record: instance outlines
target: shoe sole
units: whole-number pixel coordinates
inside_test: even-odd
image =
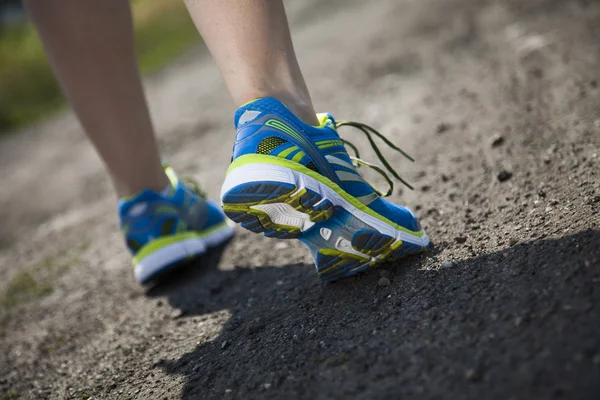
[[[393,261],[424,250],[429,246],[429,240],[424,231],[413,232],[397,225],[369,209],[333,182],[298,163],[276,157],[264,155],[246,155],[235,160],[229,170],[222,189],[221,196],[225,214],[244,228],[256,233],[263,233],[267,237],[282,239],[298,239],[307,247],[314,259],[318,275],[323,282],[329,282],[353,275],[377,264]]]
[[[137,282],[141,284],[146,284],[154,280],[183,263],[199,257],[211,250],[211,248],[217,247],[231,239],[234,235],[235,229],[230,222],[225,221],[207,232],[189,232],[179,235],[173,235],[157,239],[146,246],[152,246],[154,250],[145,255],[138,260],[134,260],[134,276]],[[140,252],[144,251],[143,247]]]

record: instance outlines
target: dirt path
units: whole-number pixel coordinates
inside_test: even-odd
[[[385,267],[392,284],[379,287],[380,270],[331,285],[319,285],[309,258],[296,242],[272,241],[242,231],[225,250],[176,275],[171,283],[144,291],[133,282],[129,261],[116,226],[113,197],[99,162],[70,114],[0,141],[0,167],[2,173],[0,247],[0,398],[219,399],[223,398],[382,399],[408,398],[593,399],[600,398],[600,17],[600,3],[594,1],[530,0],[408,0],[350,1],[290,1],[289,8],[297,49],[317,106],[341,118],[364,121],[386,133],[418,160],[414,165],[389,155],[417,190],[397,190],[394,199],[415,209],[436,246],[430,254]],[[200,50],[148,82],[148,92],[165,154],[180,172],[198,178],[215,198],[230,157],[233,107],[209,58]]]

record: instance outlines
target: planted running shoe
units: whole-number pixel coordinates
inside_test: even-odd
[[[392,193],[393,185],[384,170],[360,159],[356,147],[338,136],[337,129],[343,126],[353,126],[365,134],[382,163],[393,176],[405,183],[384,158],[374,141],[373,136],[378,137],[392,148],[406,155],[378,132],[363,123],[336,122],[330,114],[318,114],[320,124],[317,128],[303,123],[280,102],[271,98],[261,98],[242,106],[234,115],[237,133],[232,160],[221,193],[224,211],[231,219],[250,231],[263,232],[265,236],[282,239],[297,238],[308,248],[314,259],[321,281],[331,281],[354,274],[376,264],[394,260],[424,250],[430,242],[414,214],[407,208],[393,204],[382,198]],[[386,178],[390,186],[385,194],[367,183],[357,171],[357,166],[373,167]],[[348,156],[345,144],[354,150],[356,156]]]
[[[206,199],[193,182],[184,184],[180,182],[172,168],[164,166],[171,183],[170,193],[164,194],[149,190],[145,190],[132,197],[120,200],[118,206],[121,230],[124,234],[127,246],[133,255],[134,273],[136,280],[142,284],[155,280],[163,274],[183,262],[203,255],[210,249],[226,242],[234,235],[234,228],[226,218],[218,205]]]

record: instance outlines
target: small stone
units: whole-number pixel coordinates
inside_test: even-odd
[[[540,189],[537,194],[539,198],[545,198],[546,196],[546,192],[544,190]]]
[[[501,134],[497,133],[492,137],[491,146],[492,147],[498,147],[504,144],[505,140],[504,138]]]
[[[442,265],[443,268],[451,268],[456,266],[456,263],[454,261],[450,260],[444,260],[441,265]]]
[[[274,247],[275,250],[283,250],[288,248],[289,246],[289,244],[285,241],[280,241],[276,243]]]
[[[438,124],[436,128],[436,133],[439,134],[443,133],[449,130],[451,126],[449,124],[442,122]]]
[[[270,389],[272,385],[270,384],[272,383],[264,383],[263,385],[264,389],[268,390],[269,389]]]
[[[389,278],[390,276],[390,271],[386,270],[381,270],[380,273],[379,272],[381,278]]]
[[[462,236],[458,236],[454,238],[455,242],[461,244],[466,242],[467,240],[467,238]]]
[[[228,347],[229,343],[226,339],[225,341],[223,341],[221,345],[221,349],[226,349],[224,348]]]
[[[177,309],[171,313],[171,318],[174,319],[178,319],[186,315],[187,314],[185,310]]]
[[[474,381],[472,382],[478,381],[481,379],[481,375],[474,369],[470,369],[465,372],[465,378],[470,381]]]
[[[519,316],[520,317],[516,317],[514,321],[514,325],[517,327],[518,327],[522,324],[523,320],[523,318]]]
[[[499,172],[497,176],[498,181],[503,182],[507,181],[508,180],[512,177],[513,174],[510,172],[506,170],[503,170]]]
[[[316,334],[316,330],[313,328],[308,332],[310,336],[311,335],[315,335]]]
[[[378,284],[380,286],[389,286],[390,284],[390,280],[387,278],[383,277],[379,279]]]
[[[259,322],[255,322],[248,325],[245,330],[246,335],[250,336],[258,332],[264,328],[265,326],[266,325]]]
[[[156,304],[157,307],[161,307],[163,305],[163,301],[162,300],[158,300]]]
[[[518,243],[518,239],[514,238],[510,238],[508,243],[511,247],[517,244]]]

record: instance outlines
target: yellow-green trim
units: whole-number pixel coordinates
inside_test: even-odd
[[[172,244],[194,238],[203,238],[228,225],[226,219],[224,222],[215,225],[205,230],[196,232],[197,231],[192,231],[161,237],[153,240],[141,248],[133,258],[133,264],[136,265],[144,258],[162,248]]]
[[[323,128],[332,120],[328,117],[330,116],[326,113],[319,113],[317,115],[316,114],[319,125],[314,126],[317,128]]]
[[[305,156],[305,152],[301,151],[299,151],[292,159],[292,161],[297,162],[298,162]]]
[[[284,123],[276,119],[269,119],[269,120],[265,122],[265,126],[268,126],[282,131],[289,134],[294,137],[298,134],[290,127]]]
[[[273,164],[283,166],[309,176],[314,179],[326,185],[333,190],[351,204],[360,210],[382,221],[396,229],[420,238],[424,235],[424,231],[415,232],[407,229],[393,222],[372,210],[363,204],[355,197],[347,193],[338,185],[326,177],[318,173],[307,168],[303,165],[281,157],[257,154],[248,154],[239,157],[232,162],[227,170],[227,174],[239,167],[250,164],[261,163]]]
[[[241,105],[240,108],[248,105],[256,101],[262,99],[260,98],[256,98],[254,99],[249,101]]]
[[[285,158],[290,154],[295,151],[299,149],[298,148],[297,146],[293,146],[291,147],[286,149],[277,154],[278,157],[282,157]]]

